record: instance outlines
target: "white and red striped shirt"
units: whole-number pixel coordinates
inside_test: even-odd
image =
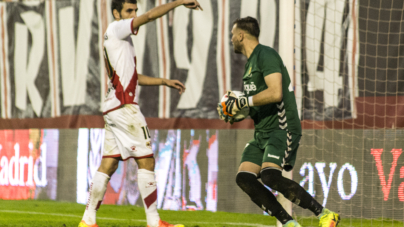
[[[103,106],[103,115],[118,108],[125,104],[137,104],[138,100],[138,76],[136,68],[136,56],[134,47],[130,35],[137,34],[138,29],[134,30],[132,24],[133,18],[123,20],[115,21],[109,24],[104,36],[104,57],[109,79],[108,84],[108,89]]]

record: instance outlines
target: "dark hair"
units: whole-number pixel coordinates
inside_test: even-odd
[[[260,31],[259,24],[257,20],[258,19],[252,18],[254,17],[246,16],[248,17],[236,19],[233,23],[233,27],[235,23],[236,25],[237,23],[237,28],[238,28],[249,33],[251,35],[257,38],[259,37]]]
[[[112,0],[111,7],[111,11],[113,15],[113,10],[116,9],[120,14],[123,8],[124,3],[128,3],[137,4],[137,0]],[[114,18],[114,15],[113,16]]]

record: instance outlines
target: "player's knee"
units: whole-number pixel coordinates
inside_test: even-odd
[[[116,170],[118,166],[116,165],[112,165],[108,166],[100,166],[98,170],[98,172],[100,172],[106,174],[111,177]]]
[[[270,168],[265,168],[261,170],[261,179],[263,183],[272,189],[279,191],[279,187],[282,183],[282,179],[283,177],[282,175],[282,171],[278,169]]]
[[[135,159],[140,170],[141,169],[145,169],[150,171],[154,171],[155,163],[155,161],[153,157],[149,157],[147,158]]]
[[[108,176],[112,176],[112,175],[116,170],[118,168],[119,160],[115,158],[103,158],[99,167],[97,171],[107,174]]]
[[[257,181],[257,178],[255,173],[247,172],[238,172],[237,176],[236,177],[236,182],[239,187],[245,192],[248,194],[251,192],[251,185],[254,185],[250,182],[255,181]]]

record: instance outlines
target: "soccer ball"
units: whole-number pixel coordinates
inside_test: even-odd
[[[242,109],[233,116],[235,122],[238,122],[244,120],[249,114],[249,107],[246,107]],[[245,97],[244,93],[240,91],[231,91],[238,97],[236,98]],[[222,103],[227,101],[228,99],[227,92],[222,98],[220,102]]]

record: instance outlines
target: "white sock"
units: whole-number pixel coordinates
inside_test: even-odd
[[[146,214],[147,220],[147,224],[152,227],[153,227],[157,226],[160,219],[157,209],[157,187],[155,179],[155,175],[154,172],[144,169],[139,169],[138,172],[138,184],[140,193],[143,200],[143,202]]]
[[[96,224],[96,212],[100,206],[106,191],[108,182],[109,182],[110,178],[107,174],[98,171],[94,174],[93,179],[90,188],[89,193],[89,197],[85,212],[84,213],[82,221],[83,220],[84,220],[86,224],[91,225]]]

